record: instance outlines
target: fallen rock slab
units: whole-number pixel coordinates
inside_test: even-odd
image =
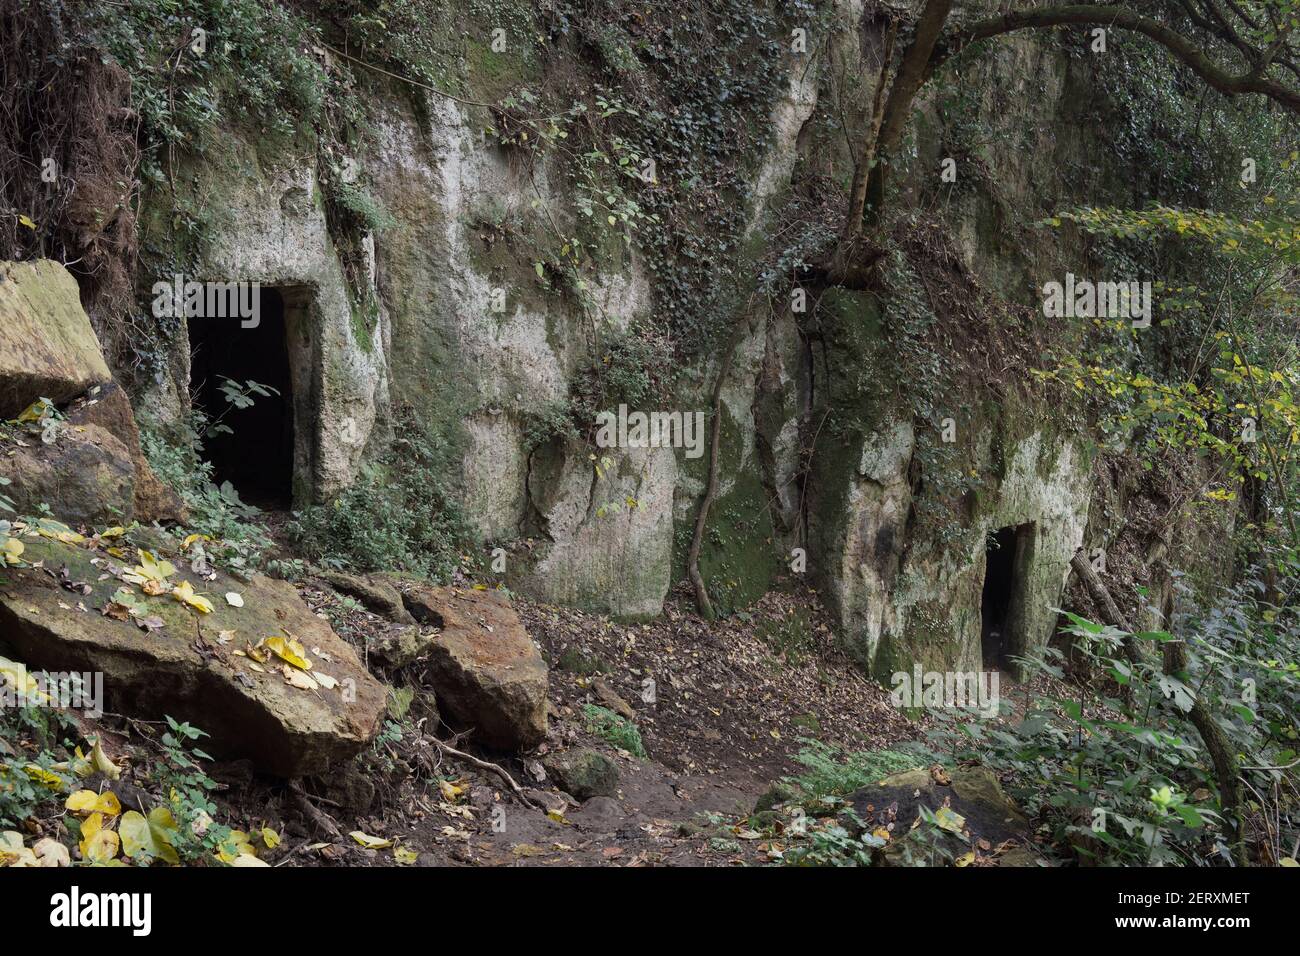
[[[441,711],[472,731],[474,739],[488,747],[512,751],[531,748],[543,740],[547,732],[548,667],[507,599],[497,592],[416,585],[402,595],[415,620],[441,629],[427,645],[427,676],[435,691]]]
[[[260,769],[285,777],[316,775],[355,755],[375,737],[385,710],[386,688],[366,672],[350,646],[306,607],[291,584],[259,576],[246,583],[220,573],[211,581],[194,575],[178,553],[155,554],[180,568],[165,579],[168,588],[187,583],[213,606],[211,613],[201,614],[169,592],[150,597],[138,586],[123,581],[122,574],[139,561],[137,550],[119,538],[77,542],[74,535],[58,540],[29,532],[20,536],[23,563],[0,575],[0,646],[34,670],[102,672],[107,709],[151,719],[167,715],[189,722],[211,735],[209,751],[226,756],[251,758]],[[254,648],[265,638],[297,639],[311,668],[294,667],[272,653]],[[123,596],[136,603],[130,614]]]
[[[919,769],[889,775],[877,784],[855,791],[847,800],[870,833],[892,828],[889,842],[875,854],[878,865],[933,865],[947,855],[955,860],[977,848],[981,855],[992,857],[1024,844],[1032,837],[1032,826],[1012,800],[1004,793],[996,775],[986,767],[957,767],[951,771]],[[926,828],[921,840],[912,825],[921,815],[921,808],[937,816],[938,825]]]
[[[81,303],[75,278],[60,264],[49,259],[30,262],[0,262],[0,418],[13,418],[39,398],[48,398],[58,405],[77,397],[95,385],[111,381],[111,374],[101,354],[99,342]]]
[[[397,624],[412,624],[414,620],[404,604],[402,595],[394,585],[376,575],[355,575],[337,571],[319,570],[316,575],[338,593],[355,598],[370,611],[385,617]]]

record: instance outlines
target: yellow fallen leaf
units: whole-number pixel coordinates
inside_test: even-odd
[[[121,813],[121,804],[116,795],[110,790],[100,794],[90,790],[84,789],[71,794],[65,801],[65,808],[74,813],[88,815],[96,813],[111,817],[116,816]]]
[[[153,809],[147,819],[136,811],[127,811],[119,822],[118,830],[124,855],[132,859],[143,857],[147,859],[159,859],[174,865],[179,865],[179,857],[173,845],[177,830],[175,819],[165,806]]]
[[[445,780],[438,780],[439,788],[443,796],[448,802],[455,803],[460,795],[464,793],[464,788]]]
[[[111,780],[118,780],[121,775],[121,769],[109,759],[103,750],[100,741],[95,738],[89,760],[94,770],[103,773]]]
[[[948,807],[941,807],[935,814],[935,822],[941,828],[947,831],[955,833],[959,833],[965,825],[965,818]]]
[[[230,866],[235,867],[269,867],[270,864],[254,856],[244,854],[240,854],[230,861]]]
[[[956,867],[967,867],[975,861],[975,853],[971,851],[957,858],[954,862]]]
[[[273,636],[265,639],[260,643],[287,663],[302,670],[310,670],[313,663],[305,656],[306,652],[302,644],[296,640],[277,636]]]
[[[280,845],[281,841],[280,835],[273,829],[265,826],[261,831],[262,841],[268,849],[274,849]]]
[[[394,861],[400,865],[412,865],[417,861],[418,855],[415,851],[403,846],[394,847],[393,853]]]
[[[71,866],[71,857],[69,849],[61,843],[51,838],[44,838],[36,843],[32,849],[41,867],[51,868],[66,867]]]
[[[319,685],[309,673],[296,669],[284,663],[282,670],[285,682],[294,687],[306,690],[319,690]]]
[[[120,847],[120,840],[118,834],[110,830],[99,829],[88,838],[83,840],[79,846],[80,853],[84,859],[96,863],[106,863],[116,857]]]
[[[7,565],[12,566],[19,564],[25,548],[24,544],[19,539],[11,537],[7,537],[3,539],[3,555],[4,561]]]
[[[7,867],[23,867],[35,865],[35,855],[33,851],[25,847],[22,836],[19,832],[11,830],[0,832],[0,866]]]
[[[193,608],[202,614],[208,614],[213,612],[214,606],[209,600],[195,593],[192,584],[187,581],[182,581],[171,590],[173,598]]]
[[[352,831],[349,835],[360,845],[369,849],[383,849],[393,846],[393,841],[388,839],[378,838],[367,834],[362,831]]]

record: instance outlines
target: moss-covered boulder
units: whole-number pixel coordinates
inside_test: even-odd
[[[77,283],[62,265],[48,259],[31,262],[0,262],[0,418],[12,418],[37,399],[44,397],[60,403],[73,399],[95,385],[112,379],[90,321],[81,305]]]
[[[292,585],[260,576],[245,583],[219,573],[207,580],[191,572],[182,555],[163,550],[160,535],[150,535],[154,557],[174,563],[156,597],[126,579],[141,558],[137,549],[119,538],[82,540],[46,525],[44,535],[31,531],[21,536],[22,564],[0,572],[0,649],[35,669],[102,672],[107,709],[153,718],[169,715],[192,723],[211,735],[211,749],[225,755],[250,758],[264,771],[287,777],[319,774],[360,752],[376,735],[386,704],[386,688],[365,671],[353,650],[302,602]],[[292,666],[260,642],[276,637],[298,642],[310,667]],[[186,584],[213,606],[203,614],[170,591]]]
[[[598,796],[615,796],[619,779],[618,767],[614,761],[598,751],[582,748],[551,755],[542,761],[543,766],[559,787],[579,800],[585,800]]]

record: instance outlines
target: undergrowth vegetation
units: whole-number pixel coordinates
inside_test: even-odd
[[[451,473],[448,460],[451,443],[414,421],[400,417],[390,447],[378,460],[365,464],[357,480],[344,492],[325,504],[309,506],[296,513],[289,533],[303,555],[323,565],[364,571],[395,570],[445,581],[462,565],[461,557],[470,539],[467,519],[454,489],[444,476]]]

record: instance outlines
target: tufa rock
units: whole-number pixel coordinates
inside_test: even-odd
[[[96,425],[112,434],[129,450],[135,471],[134,492],[134,518],[142,523],[186,523],[189,519],[185,506],[177,494],[159,480],[143,454],[138,426],[129,400],[124,390],[117,383],[112,382],[99,386],[94,386],[69,407],[66,414],[67,423],[74,428]]]
[[[465,590],[448,587],[417,586],[404,593],[406,605],[418,622],[436,625],[442,630],[428,643],[426,671],[444,713],[474,731],[474,737],[483,745],[502,750],[529,749],[542,741],[547,733],[548,670],[545,662],[506,598],[494,591]]]
[[[319,570],[317,576],[337,592],[354,598],[369,610],[399,624],[409,625],[414,623],[414,619],[406,608],[400,591],[389,582],[374,575],[355,575],[329,570]]]
[[[135,516],[136,469],[129,449],[115,436],[94,424],[63,431],[53,443],[45,444],[38,440],[21,445],[9,442],[0,444],[0,475],[11,482],[3,492],[13,500],[17,514],[40,514],[42,505],[49,506],[51,515],[68,524],[82,527],[129,524]]]
[[[989,769],[977,766],[956,768],[945,773],[919,769],[893,774],[874,785],[860,789],[849,796],[848,802],[869,832],[893,824],[893,835],[886,846],[875,852],[875,859],[879,865],[929,865],[934,855],[932,848],[921,842],[912,826],[923,806],[934,814],[946,807],[946,818],[957,832],[938,827],[921,835],[954,858],[970,852],[972,846],[984,839],[992,849],[1010,841],[1025,842],[1032,836],[1032,827],[1020,810],[1003,791],[995,774]],[[855,824],[850,832],[860,832]]]
[[[361,751],[376,736],[385,710],[386,688],[366,672],[350,646],[306,607],[290,584],[259,576],[245,583],[219,573],[213,581],[201,581],[185,569],[168,578],[169,586],[185,580],[213,603],[213,612],[200,616],[168,593],[152,598],[113,575],[117,561],[88,542],[72,545],[29,533],[22,538],[24,566],[8,568],[0,585],[0,645],[33,669],[102,672],[107,708],[148,718],[167,716],[190,722],[211,735],[211,751],[224,756],[250,758],[262,770],[285,777],[320,774]],[[313,667],[308,673],[329,675],[336,686],[305,689],[288,684],[283,670],[289,666],[273,655],[263,665],[237,653],[269,636],[291,635],[302,644]],[[106,609],[125,616],[113,599],[120,588],[129,588],[143,605],[142,616],[160,627],[148,629],[103,613]],[[223,597],[229,591],[242,595],[243,607],[231,607]],[[180,556],[171,554],[175,566],[186,567]]]
[[[81,304],[77,282],[63,266],[49,259],[30,262],[0,262],[0,418],[13,418],[38,399],[47,398],[60,405],[84,393],[93,386],[111,381],[111,374],[103,358],[94,330]]]

